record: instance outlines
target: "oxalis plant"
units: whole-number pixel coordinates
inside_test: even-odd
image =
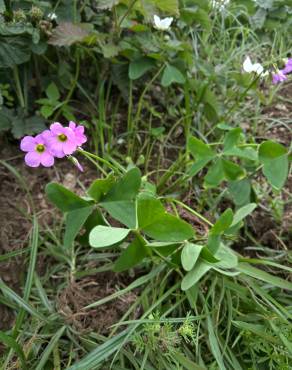
[[[259,144],[245,142],[245,138],[240,128],[228,129],[221,144],[208,145],[196,137],[190,137],[187,148],[194,158],[186,170],[185,181],[207,167],[204,178],[204,186],[215,187],[226,179],[236,206],[233,211],[230,207],[224,211],[214,224],[198,212],[172,196],[161,196],[157,193],[155,185],[141,175],[140,169],[132,165],[127,168],[86,151],[80,146],[87,141],[83,126],[70,122],[68,127],[64,127],[59,123],[53,123],[48,130],[35,137],[27,136],[21,140],[21,149],[26,152],[25,161],[28,166],[35,167],[41,165],[48,167],[53,166],[55,158],[67,157],[82,171],[82,166],[74,155],[78,153],[100,165],[106,166],[108,171],[103,170],[104,176],[92,182],[82,198],[58,183],[47,184],[46,192],[50,201],[66,215],[64,238],[63,243],[64,253],[70,257],[76,241],[95,249],[119,248],[121,252],[113,267],[114,271],[119,272],[131,269],[145,259],[149,259],[157,263],[157,259],[176,272],[183,291],[189,291],[210,270],[229,276],[236,276],[242,273],[264,281],[271,282],[282,288],[292,288],[292,284],[280,278],[274,278],[269,274],[247,264],[245,259],[230,248],[244,225],[244,220],[257,206],[252,190],[252,182],[263,174],[276,191],[284,185],[288,172],[289,152],[284,146],[272,141],[265,141]],[[181,209],[205,223],[208,230],[206,236],[198,236],[194,226],[180,217]],[[69,260],[74,275],[74,258]]]

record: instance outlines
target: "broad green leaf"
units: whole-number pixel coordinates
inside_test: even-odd
[[[181,262],[183,267],[186,271],[190,271],[193,268],[199,257],[203,247],[204,246],[191,243],[186,243],[182,250],[181,257]]]
[[[185,275],[182,281],[181,285],[181,289],[184,291],[189,289],[197,283],[211,268],[211,265],[199,260],[196,264],[194,268]]]
[[[137,210],[138,220],[138,224],[139,228],[144,228],[150,225],[166,213],[166,212],[162,204],[158,199],[151,197],[142,197],[144,198],[139,197],[138,200]]]
[[[235,204],[239,206],[249,203],[250,199],[251,191],[251,185],[250,180],[246,178],[246,179],[241,180],[232,182],[229,182],[228,187],[228,189],[230,193]]]
[[[54,112],[55,111],[55,107],[54,107],[50,105],[43,105],[40,110],[41,115],[45,118],[49,118]]]
[[[221,240],[221,236],[217,234],[218,235],[210,233],[209,234],[208,239],[207,246],[210,251],[210,252],[214,254],[218,249],[220,245]]]
[[[172,14],[179,14],[179,4],[178,0],[147,0],[148,3],[153,5],[163,12],[169,13]]]
[[[12,121],[12,132],[14,137],[16,138],[20,138],[27,134],[30,135],[34,134],[39,133],[46,129],[46,126],[43,118],[39,116],[35,116],[25,117],[19,115],[19,116],[14,117]]]
[[[248,147],[243,148],[233,147],[228,150],[224,151],[224,155],[226,156],[230,156],[237,157],[253,161],[257,161],[258,159],[258,154],[256,150],[254,148]]]
[[[236,225],[247,216],[251,213],[253,212],[253,211],[257,206],[257,204],[255,203],[251,203],[244,206],[237,210],[234,216],[231,226],[232,227]]]
[[[219,262],[219,261],[212,252],[209,248],[208,246],[204,246],[201,251],[200,258],[205,261],[213,264]],[[216,251],[219,248],[220,244],[220,238],[218,238],[218,248],[215,248]]]
[[[99,225],[92,229],[89,235],[89,243],[92,247],[97,248],[101,248],[110,246],[120,242],[124,239],[126,238],[130,231],[129,229],[119,228],[107,226]]]
[[[181,14],[181,19],[186,23],[189,25],[195,24],[195,25],[199,24],[203,27],[202,28],[208,31],[211,29],[211,21],[207,12],[202,9],[198,9],[198,7],[185,7],[187,8],[183,8],[180,10]]]
[[[120,179],[116,182],[110,190],[105,196],[102,200],[101,204],[103,203],[121,201],[130,201],[134,199],[138,193],[141,185],[141,174],[139,169],[135,167],[131,169]]]
[[[221,160],[220,158],[216,160],[209,169],[206,176],[204,178],[204,185],[207,187],[217,187],[224,179],[224,172],[222,162],[222,158]]]
[[[224,212],[219,218],[216,222],[215,224],[210,231],[211,234],[215,235],[219,235],[223,233],[224,233],[224,231],[228,229],[232,223],[233,219],[233,213],[231,209],[229,207],[228,209],[224,211]]]
[[[55,46],[69,46],[73,44],[78,42],[82,42],[89,34],[89,32],[87,28],[88,24],[75,24],[71,22],[61,22],[57,27],[53,29],[52,35],[49,40],[48,43]]]
[[[203,159],[199,160],[196,160],[194,164],[189,168],[187,172],[190,177],[194,176],[200,171],[209,163],[211,159]]]
[[[137,201],[117,201],[113,202],[102,202],[101,204],[104,209],[114,218],[120,222],[124,225],[131,229],[136,229],[137,227],[136,203],[136,202]]]
[[[222,165],[226,179],[230,181],[234,181],[243,179],[246,175],[246,171],[238,165],[231,161],[224,159],[222,159]]]
[[[187,240],[194,237],[194,231],[192,227],[186,222],[172,215],[168,214],[164,214],[153,222],[153,223],[147,226],[142,228],[143,232],[148,236],[158,241],[173,242],[178,242]]]
[[[46,193],[50,201],[63,212],[67,212],[75,210],[79,208],[88,207],[90,204],[90,202],[86,201],[75,194],[61,185],[56,183],[51,182],[46,187]]]
[[[188,141],[188,149],[191,153],[195,159],[204,159],[209,160],[214,158],[216,154],[213,151],[210,147],[210,146],[206,144],[201,140],[195,137],[190,137]]]
[[[89,196],[95,200],[97,202],[99,202],[101,198],[105,196],[106,194],[114,184],[114,180],[112,176],[110,176],[105,179],[98,179],[93,182],[90,186],[87,192]]]
[[[141,77],[147,72],[155,66],[155,64],[153,60],[149,58],[144,57],[137,60],[133,61],[129,64],[129,78],[133,80],[137,79]]]
[[[286,154],[287,154],[287,149],[282,145],[276,142],[272,141],[264,141],[259,147],[259,159],[263,164],[267,161],[280,157]]]
[[[216,251],[215,256],[219,261],[216,263],[215,267],[217,267],[227,269],[232,269],[237,267],[238,263],[238,258],[236,254],[228,247],[221,243],[219,248],[217,252]]]
[[[224,153],[236,146],[240,139],[242,133],[242,129],[240,128],[236,128],[227,132],[227,133],[224,139],[224,149],[223,151]]]
[[[93,208],[93,206],[88,206],[90,207],[85,207],[77,209],[74,210],[67,213],[66,218],[66,226],[64,238],[64,246],[65,248],[69,248],[71,246],[83,225],[84,225],[87,219],[92,212]]]
[[[58,88],[54,82],[52,82],[47,88],[45,91],[47,96],[50,100],[50,101],[55,102],[59,100],[60,96],[60,94]]]
[[[166,65],[165,69],[164,69],[161,81],[162,86],[167,87],[171,85],[173,83],[177,83],[182,84],[185,82],[185,78],[181,71],[176,68],[176,67],[170,65]]]
[[[12,68],[16,65],[19,65],[29,61],[30,60],[31,52],[30,44],[31,44],[30,38],[26,36],[17,36],[13,37],[12,36],[8,37],[0,37],[0,64],[1,68]]]
[[[136,237],[121,254],[119,258],[116,261],[114,266],[114,270],[115,272],[119,272],[127,270],[133,267],[142,261],[149,253],[144,241],[140,237]]]
[[[289,168],[289,164],[288,155],[283,155],[283,156],[275,158],[271,160],[265,162],[263,166],[263,173],[266,177],[268,181],[273,187],[277,189],[281,189],[284,186],[287,179]]]

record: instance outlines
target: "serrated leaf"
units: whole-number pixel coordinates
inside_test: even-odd
[[[31,44],[29,37],[23,36],[17,36],[15,37],[0,37],[0,64],[1,68],[12,68],[13,66],[22,64],[30,60],[31,52],[30,44]]]
[[[79,42],[81,42],[89,35],[89,31],[84,27],[88,24],[76,24],[69,22],[63,22],[58,25],[53,31],[52,35],[49,40],[48,43],[55,46],[69,46],[73,44]]]

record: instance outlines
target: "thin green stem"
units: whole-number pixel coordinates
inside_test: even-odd
[[[19,75],[19,71],[17,66],[14,66],[13,69],[13,74],[16,87],[16,91],[20,106],[24,109],[25,107],[25,102],[22,89]]]
[[[176,199],[172,198],[171,201],[179,205],[185,209],[189,212],[191,213],[206,223],[210,226],[213,227],[213,224],[207,219],[199,213],[189,207],[180,201]]]

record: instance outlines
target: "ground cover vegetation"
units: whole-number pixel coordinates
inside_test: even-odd
[[[125,369],[237,369],[292,369],[291,282],[291,182],[292,0],[240,0],[222,1],[184,0],[144,0],[18,1],[0,0],[0,102],[1,166],[0,325],[0,369],[68,369],[72,370]]]

